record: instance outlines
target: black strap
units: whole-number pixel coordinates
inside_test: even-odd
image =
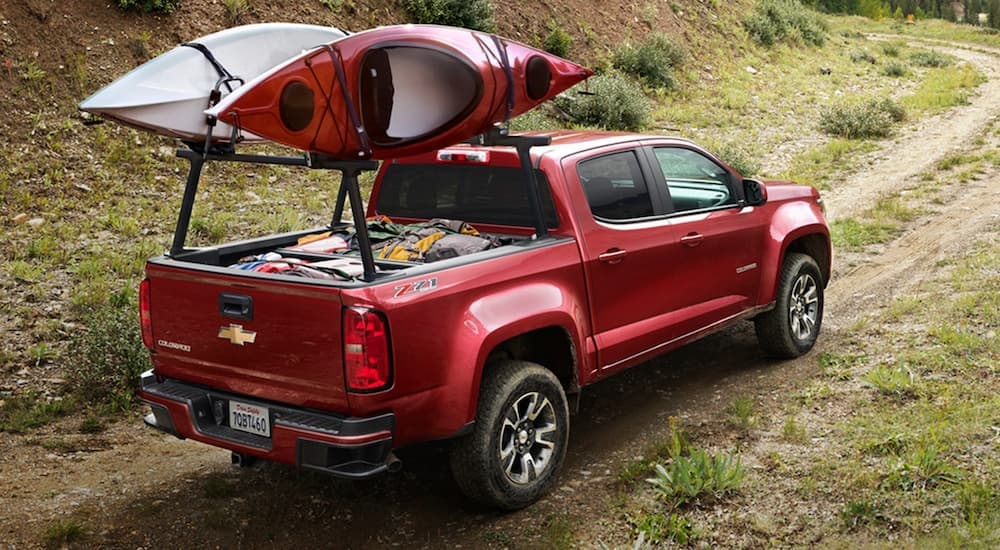
[[[498,50],[499,57],[506,75],[507,83],[507,101],[504,122],[509,121],[515,103],[514,92],[514,81],[512,69],[507,53],[505,44],[501,38],[496,35],[491,36]]]
[[[199,51],[207,59],[217,72],[219,77],[223,80],[229,92],[233,91],[230,85],[230,81],[236,78],[222,65],[207,47],[200,43],[194,42],[181,43],[182,47],[189,47]]]
[[[359,115],[354,101],[349,94],[345,73],[339,51],[329,44],[323,45],[328,52],[334,66],[337,80],[342,92],[342,96],[353,128],[362,150],[360,153],[362,158],[369,158],[372,154],[370,143],[366,129]],[[332,109],[330,113],[332,116]]]

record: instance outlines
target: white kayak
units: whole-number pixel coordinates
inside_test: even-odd
[[[134,127],[185,140],[203,141],[208,131],[205,113],[212,92],[227,73],[238,80],[231,80],[219,86],[222,97],[276,66],[317,46],[345,37],[345,32],[332,27],[287,23],[263,23],[236,27],[204,36],[189,43],[201,46],[181,45],[145,63],[97,91],[78,106],[81,110]],[[229,125],[219,122],[213,131],[213,140],[228,141],[233,130]],[[242,138],[251,141],[264,141],[261,137],[243,131]]]

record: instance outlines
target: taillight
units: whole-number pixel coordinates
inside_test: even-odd
[[[153,349],[153,337],[151,319],[150,296],[150,283],[149,279],[145,279],[140,283],[139,296],[139,303],[141,327],[143,344],[149,349]]]
[[[344,365],[348,390],[358,392],[371,392],[383,389],[390,385],[392,373],[388,334],[385,320],[377,313],[367,308],[357,307],[344,308],[342,321],[344,354]]]

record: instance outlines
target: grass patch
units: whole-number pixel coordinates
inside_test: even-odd
[[[60,548],[81,540],[85,535],[85,530],[81,522],[71,519],[56,522],[48,526],[44,533],[44,542],[47,548]]]
[[[726,409],[727,419],[730,424],[745,434],[758,424],[758,420],[755,414],[755,405],[752,397],[744,395],[737,397],[730,402]]]
[[[664,514],[655,512],[635,515],[629,518],[629,522],[632,526],[635,533],[641,537],[644,542],[656,545],[667,543],[674,543],[680,545],[687,545],[696,538],[696,531],[691,521],[684,517],[675,513]]]
[[[956,106],[967,104],[970,93],[977,87],[985,81],[985,77],[968,64],[932,69],[927,72],[914,92],[901,100],[902,104],[909,109],[927,111],[941,110]]]
[[[820,189],[828,189],[832,187],[831,180],[835,175],[843,172],[843,166],[849,165],[856,156],[875,149],[876,145],[866,141],[841,138],[835,138],[815,148],[809,150],[794,157],[788,170],[782,174],[782,177],[807,185],[811,185]]]
[[[106,430],[106,426],[102,420],[95,416],[89,415],[82,420],[78,429],[80,433],[87,434],[93,434],[100,433]]]
[[[902,231],[897,224],[883,221],[861,221],[851,218],[835,220],[830,227],[832,244],[836,247],[854,250],[860,250],[869,245],[889,242]]]
[[[877,58],[867,50],[854,50],[849,53],[849,57],[853,63],[867,63],[873,65],[877,63]]]
[[[844,505],[839,515],[844,528],[848,530],[853,530],[860,526],[872,524],[882,520],[884,516],[876,505],[867,500],[857,500],[851,501]]]
[[[655,489],[659,496],[674,507],[698,500],[709,502],[714,501],[739,489],[746,473],[739,456],[727,453],[710,454],[705,449],[694,449],[689,455],[675,457],[666,465],[657,463],[654,468],[655,476],[647,480]]]
[[[818,361],[822,374],[826,377],[836,380],[849,380],[852,376],[852,371],[867,360],[866,356],[862,354],[840,354],[825,352],[821,352],[818,357]]]
[[[40,427],[70,412],[73,407],[71,400],[46,400],[34,392],[28,392],[19,396],[6,398],[0,406],[0,431],[12,433],[24,433],[32,429]]]
[[[931,50],[921,50],[911,54],[910,58],[910,62],[916,66],[936,68],[950,66],[953,62],[953,58],[944,54]]]
[[[556,550],[568,550],[576,548],[578,545],[574,532],[574,525],[567,516],[561,515],[549,515],[545,521],[542,539],[545,548],[550,548]]]
[[[805,443],[808,439],[806,428],[800,424],[798,422],[793,416],[788,416],[785,420],[782,426],[782,439],[789,443],[801,444]]]
[[[891,61],[883,66],[882,72],[885,76],[894,77],[902,77],[908,75],[908,69],[905,63],[895,61]]]
[[[878,365],[860,378],[863,383],[878,390],[881,394],[901,398],[912,397],[916,394],[915,383],[915,376],[909,367],[901,365],[894,368],[883,365]]]
[[[657,462],[663,460],[680,456],[689,451],[689,437],[685,431],[680,428],[675,417],[671,417],[668,421],[670,428],[670,435],[668,439],[647,449],[642,458],[628,463],[618,474],[618,480],[627,485],[631,485],[650,473]]]

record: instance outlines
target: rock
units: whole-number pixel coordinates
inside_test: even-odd
[[[752,75],[755,75],[759,73],[759,70],[755,68],[752,66],[747,66],[746,69],[747,72]]]
[[[31,219],[27,222],[29,226],[34,227],[38,227],[44,224],[45,222],[44,218],[38,217]]]
[[[25,213],[19,213],[12,218],[12,222],[16,225],[19,225],[29,220],[29,215]]]

